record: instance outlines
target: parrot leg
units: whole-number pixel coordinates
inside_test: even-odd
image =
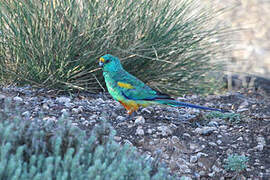
[[[122,106],[124,106],[124,108],[128,111],[126,112],[130,115],[132,115],[133,112],[138,110],[139,109],[139,105],[134,102],[129,103],[125,103],[121,101],[119,101]]]

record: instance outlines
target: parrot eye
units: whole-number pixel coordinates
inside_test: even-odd
[[[106,65],[108,63],[112,60],[109,59],[108,58],[105,62]]]

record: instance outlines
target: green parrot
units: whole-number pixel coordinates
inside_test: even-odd
[[[178,101],[172,98],[168,95],[155,90],[151,88],[144,83],[140,80],[126,71],[122,66],[118,58],[109,54],[106,54],[99,59],[99,64],[103,70],[103,74],[106,84],[108,90],[111,95],[115,100],[120,102],[126,109],[128,114],[131,115],[133,112],[138,110],[140,106],[145,107],[150,105],[159,104],[168,105],[176,107],[186,107],[223,112],[223,110],[201,106],[183,102]]]

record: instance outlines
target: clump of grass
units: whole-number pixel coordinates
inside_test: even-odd
[[[211,112],[207,114],[206,117],[208,119],[219,118],[225,120],[226,120],[230,123],[239,123],[241,120],[241,115],[237,113],[229,113],[215,112]]]
[[[225,166],[224,166],[226,170],[234,171],[239,173],[240,172],[246,169],[247,167],[248,157],[247,157],[243,155],[241,156],[242,155],[232,154],[234,155],[229,155],[227,159],[225,161]]]
[[[218,13],[206,8],[200,8],[198,0],[165,1],[122,1],[118,0],[114,1],[108,0],[103,1],[89,0],[44,1],[40,0],[35,1],[27,0],[22,3],[18,0],[0,2],[0,81],[5,83],[30,84],[39,87],[55,88],[65,90],[83,89],[94,92],[102,90],[103,83],[101,72],[97,72],[97,57],[109,53],[119,56],[127,70],[150,85],[165,92],[169,91],[176,94],[187,92],[200,93],[210,93],[219,88],[219,84],[215,77],[215,71],[222,66],[221,61],[225,63],[224,56],[225,42],[223,38],[225,30],[213,25],[214,18]]]
[[[134,179],[138,180],[151,179],[156,180],[175,179],[168,174],[167,169],[144,159],[144,157],[136,153],[136,150],[127,145],[121,146],[113,140],[115,132],[109,124],[103,119],[93,130],[90,136],[86,132],[71,124],[67,116],[63,116],[55,121],[46,121],[41,117],[33,118],[20,116],[21,112],[12,110],[6,102],[4,108],[0,110],[0,179],[31,179],[35,180],[47,178],[57,180],[64,179],[68,180],[103,179],[117,180],[122,179]]]

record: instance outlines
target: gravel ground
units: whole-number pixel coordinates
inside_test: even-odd
[[[164,106],[156,106],[140,109],[138,113],[131,117],[127,116],[124,108],[107,94],[95,94],[81,93],[70,96],[64,95],[56,95],[56,92],[43,89],[33,89],[30,87],[2,87],[0,90],[0,109],[3,109],[3,102],[8,99],[19,108],[23,116],[36,117],[43,111],[43,121],[55,121],[64,113],[68,113],[73,124],[88,132],[98,123],[101,116],[106,117],[108,121],[114,127],[117,132],[115,140],[121,144],[128,143],[133,146],[137,147],[140,152],[150,158],[157,158],[168,166],[172,172],[180,177],[185,176],[191,179],[230,179],[234,177],[241,179],[270,179],[270,98],[262,92],[229,93],[219,96],[212,96],[204,97],[192,96],[178,99],[180,100],[211,107],[221,108],[235,112],[234,116],[229,115],[225,116],[214,115],[206,111],[202,111],[194,109],[180,108],[176,108]],[[225,159],[231,154],[235,154],[244,155],[249,158],[246,169],[239,173],[224,170]]]

